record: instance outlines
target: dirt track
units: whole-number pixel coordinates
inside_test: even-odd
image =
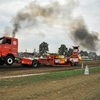
[[[69,77],[63,77],[59,79],[53,78],[55,79],[53,79],[49,77],[48,76],[48,80],[39,81],[34,81],[34,79],[33,77],[29,78],[20,78],[4,79],[0,81],[0,100],[100,100],[100,70],[99,72],[91,73],[88,75],[83,75],[83,74],[75,76]],[[37,79],[39,80],[39,78]]]
[[[0,77],[5,76],[17,75],[30,74],[40,73],[53,72],[64,71],[77,69],[81,69],[82,62],[81,62],[77,65],[79,66],[75,66],[65,67],[66,66],[62,67],[61,66],[59,67],[46,66],[42,66],[37,68],[28,67],[30,66],[24,67],[19,64],[13,64],[12,66],[8,66],[4,65],[5,66],[0,66]],[[84,68],[87,64],[89,68],[91,67],[95,67],[100,66],[100,61],[91,61],[93,62],[89,61],[91,62],[83,62]]]

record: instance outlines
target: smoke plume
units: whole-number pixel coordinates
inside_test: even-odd
[[[26,23],[28,24],[24,27],[28,26],[26,27],[31,27],[37,24],[40,19],[41,21],[41,18],[44,22],[45,23],[49,23],[50,22],[51,23],[55,18],[56,16],[56,19],[59,14],[59,12],[60,8],[58,7],[60,7],[58,2],[54,2],[53,4],[49,5],[47,5],[43,7],[37,4],[35,3],[37,2],[32,2],[27,6],[25,6],[25,8],[19,11],[18,12],[15,17],[12,18],[13,28],[14,26],[13,33],[13,38],[15,36],[16,32],[18,32],[19,29],[24,26],[24,23]]]
[[[71,31],[71,35],[72,41],[73,39],[75,43],[77,43],[85,48],[87,48],[89,50],[96,51],[96,46],[99,40],[98,35],[98,33],[94,32],[89,33],[91,32],[89,32],[85,23],[82,17],[80,16],[74,19],[74,20],[69,23],[70,31]]]

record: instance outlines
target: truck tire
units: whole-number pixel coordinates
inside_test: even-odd
[[[5,63],[6,61],[6,65],[12,65],[14,62],[14,57],[10,56],[7,56],[6,59]]]
[[[32,61],[32,67],[36,67],[34,68],[38,67],[38,61],[36,59]]]
[[[5,64],[5,60],[0,60],[0,65],[4,65]]]

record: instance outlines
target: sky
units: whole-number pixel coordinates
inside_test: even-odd
[[[15,38],[18,38],[19,42],[19,49],[18,47],[19,52],[25,51],[27,49],[28,52],[33,52],[35,48],[37,52],[38,50],[39,52],[39,44],[41,44],[43,42],[47,42],[49,45],[49,52],[52,53],[58,52],[58,48],[62,45],[60,44],[65,44],[67,48],[72,48],[72,46],[80,46],[80,50],[85,50],[89,52],[93,50],[88,49],[91,47],[84,46],[81,42],[81,44],[79,43],[79,39],[73,37],[74,35],[72,34],[74,30],[76,24],[78,24],[77,21],[78,19],[82,19],[79,21],[85,23],[81,25],[85,26],[89,33],[94,32],[94,34],[98,33],[98,40],[100,37],[100,27],[99,29],[100,23],[100,1],[98,0],[0,0],[0,37],[5,35],[10,36],[12,36],[12,32],[14,31],[16,20],[19,20],[19,25],[20,23],[18,30],[16,31]],[[20,14],[20,16],[25,13],[22,12],[28,12],[28,15],[32,16],[31,17],[27,19],[25,16],[28,16],[26,15],[24,15],[24,19],[24,20],[18,18]],[[99,45],[99,41],[96,46],[97,50],[96,52],[100,55]],[[46,10],[45,14],[44,14],[43,10]],[[84,43],[87,44],[87,42]],[[74,24],[72,23],[75,22]]]

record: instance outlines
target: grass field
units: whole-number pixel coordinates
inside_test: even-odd
[[[61,72],[57,72],[41,75],[25,77],[18,78],[4,79],[0,79],[0,100],[100,100],[100,67],[95,67],[97,68],[93,68],[89,69],[90,74],[88,75],[84,75],[84,69],[80,70],[67,71]]]
[[[81,60],[83,61],[79,61],[82,62],[100,62],[100,60]]]

